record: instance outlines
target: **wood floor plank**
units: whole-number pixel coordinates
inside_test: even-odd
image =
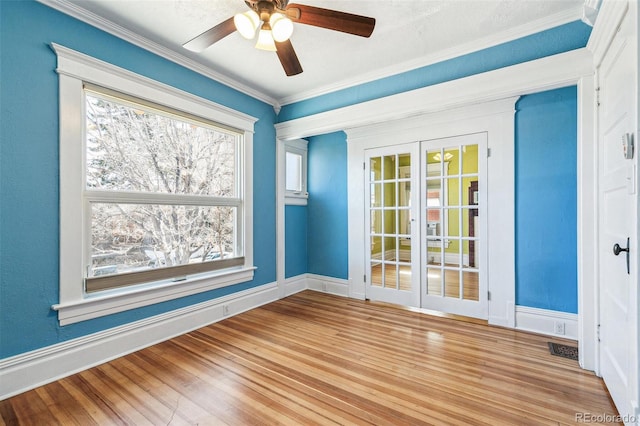
[[[617,415],[601,379],[579,368],[577,362],[548,354],[547,341],[570,342],[522,332],[420,313],[410,309],[344,298],[310,291],[304,292],[224,320],[0,402],[0,425],[88,424],[111,425],[205,424],[214,425],[366,425],[575,425],[578,413]]]

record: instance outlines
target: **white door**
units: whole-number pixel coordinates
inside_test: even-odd
[[[637,47],[636,28],[633,17],[628,13],[623,22],[598,70],[600,89],[599,128],[599,258],[600,324],[600,371],[620,415],[629,419],[636,413],[638,396],[638,289],[637,259],[639,247],[637,237],[637,172],[637,151],[632,159],[625,159],[623,152],[623,137],[628,134],[637,140],[636,127],[636,88]]]
[[[486,186],[487,154],[487,133],[479,133],[422,142],[421,157],[422,210],[420,215],[424,231],[422,241],[423,265],[421,307],[440,311],[484,319],[488,319],[487,262],[486,238],[487,222],[487,190]]]
[[[370,299],[417,307],[419,306],[419,238],[417,217],[419,200],[416,185],[418,173],[418,144],[415,143],[367,150],[365,154],[365,230],[367,238],[366,265],[366,297]]]

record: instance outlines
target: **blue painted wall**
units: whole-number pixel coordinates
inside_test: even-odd
[[[577,184],[576,156],[577,144],[577,94],[575,86],[521,97],[517,104],[516,123],[515,171],[516,207],[516,304],[577,314]]]
[[[276,251],[275,224],[275,116],[272,107],[31,0],[20,1],[0,1],[0,142],[0,358],[10,356],[102,330],[275,280]],[[251,282],[63,327],[58,326],[56,314],[49,307],[58,302],[58,176],[58,93],[55,55],[48,46],[51,41],[257,117],[254,151],[256,159],[254,173],[254,257],[257,268],[255,279]],[[591,29],[578,21],[548,31],[437,64],[283,107],[277,121],[284,121],[526,61],[585,46]],[[346,279],[348,275],[346,153],[345,134],[340,132],[309,138],[309,204],[307,210],[307,272]],[[546,180],[527,169],[529,156],[521,145],[521,139],[546,130],[547,120],[533,127],[527,119],[527,115],[556,117],[544,109],[565,111],[565,100],[536,107],[535,96],[520,103],[518,131],[518,173],[524,173],[518,188],[518,218],[526,210],[527,191],[536,186],[529,179]],[[559,288],[518,279],[518,304],[575,312],[575,285]],[[286,225],[298,230],[290,232],[291,245],[304,245],[304,214],[295,211]],[[303,255],[288,262],[287,274],[295,275],[305,269]],[[523,252],[530,247],[518,245],[519,278],[524,272]],[[557,277],[565,261],[557,261],[552,266]],[[546,252],[553,241],[546,241],[548,245],[538,247],[538,253]],[[568,283],[572,278],[568,276],[554,282]],[[576,259],[570,252],[563,257]],[[541,137],[543,146],[549,140]]]
[[[580,21],[576,21],[535,34],[466,55],[423,67],[407,72],[352,87],[284,106],[278,116],[278,121],[282,122],[403,92],[513,65],[584,47],[586,46],[591,31],[590,27]]]
[[[522,97],[517,105],[516,122],[515,186],[516,190],[515,220],[516,224],[516,303],[520,305],[571,313],[577,313],[577,197],[576,155],[577,145],[577,95],[575,86]],[[309,272],[346,279],[348,275],[347,207],[347,166],[346,135],[341,132],[309,138],[309,183],[310,195],[308,216]]]
[[[0,358],[10,356],[102,330],[276,280],[275,197],[275,114],[271,106],[186,69],[65,15],[33,1],[0,1],[1,84],[0,89],[0,189],[0,246],[2,250],[0,258]],[[58,326],[57,315],[49,308],[58,301],[59,249],[58,84],[55,53],[47,46],[51,41],[259,118],[255,127],[254,156],[262,161],[254,161],[254,204],[259,214],[254,214],[254,257],[257,268],[254,281],[226,288],[63,327]]]
[[[343,131],[309,138],[308,150],[308,189],[309,193],[308,212],[308,264],[310,273],[344,279],[348,279],[348,262],[347,163],[347,153],[346,136]]]
[[[285,278],[297,276],[308,272],[308,242],[307,238],[308,222],[308,206],[287,205],[285,208]]]

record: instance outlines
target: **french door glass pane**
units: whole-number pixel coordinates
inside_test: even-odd
[[[380,260],[382,260],[382,237],[380,236],[372,236],[371,239],[371,244],[370,248],[371,252],[371,259]]]
[[[438,266],[442,265],[442,254],[441,241],[436,241],[430,240],[428,241],[427,262],[430,265],[438,265]]]
[[[381,287],[382,287],[383,279],[383,265],[380,263],[372,262],[371,265],[371,269],[370,273],[371,281],[372,286]]]
[[[375,183],[370,185],[370,203],[371,207],[382,207],[382,184],[378,183]]]
[[[371,227],[370,232],[373,234],[381,234],[383,231],[382,214],[382,210],[371,210],[370,225]]]
[[[460,271],[457,269],[444,269],[445,279],[445,297],[460,298]]]
[[[448,170],[445,174],[454,175],[459,174],[459,170],[460,160],[459,151],[461,150],[457,147],[444,148],[443,162]]]
[[[467,145],[462,147],[462,162],[463,174],[478,174],[478,145]]]
[[[459,186],[459,178],[455,177],[456,178],[451,178],[445,179],[444,185],[446,185],[448,193],[447,202],[447,206],[456,206],[460,205]]]
[[[384,186],[384,196],[383,194],[384,202],[384,207],[395,207],[397,202],[396,197],[396,182],[388,182],[383,184]]]
[[[383,180],[392,180],[396,178],[396,168],[395,170],[396,162],[396,155],[391,155],[389,156],[384,156],[383,159],[384,162],[383,167]]]
[[[393,263],[385,263],[384,286],[385,288],[398,289],[397,274],[398,276],[397,264]]]
[[[399,219],[399,223],[400,227],[398,232],[405,235],[410,236],[411,232],[411,214],[410,216],[411,211],[408,209],[404,209],[402,210],[398,210]]]
[[[411,289],[411,277],[412,279],[411,265],[399,265],[399,290],[410,291]]]
[[[396,210],[384,210],[384,224],[383,229],[385,234],[396,234]]]
[[[386,237],[385,235],[384,240],[384,260],[388,261],[392,261],[396,260],[396,237]]]
[[[371,180],[373,181],[377,181],[381,180],[382,176],[382,165],[381,158],[379,157],[374,157],[370,159],[370,166]]]
[[[463,274],[463,298],[466,300],[470,300],[479,301],[479,274],[476,272],[465,271]]]
[[[442,270],[439,268],[427,268],[427,292],[429,295],[442,296]]]

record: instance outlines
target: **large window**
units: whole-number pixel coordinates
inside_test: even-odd
[[[181,280],[185,275],[239,265],[242,260],[242,236],[241,221],[243,206],[237,177],[240,173],[241,135],[236,131],[228,130],[209,122],[115,93],[85,85],[85,178],[86,182],[85,205],[89,205],[90,260],[85,291],[92,292],[162,279]]]
[[[253,118],[55,45],[60,76],[60,168],[61,224],[60,303],[55,306],[62,325],[249,280],[253,277],[252,252],[251,154]]]

